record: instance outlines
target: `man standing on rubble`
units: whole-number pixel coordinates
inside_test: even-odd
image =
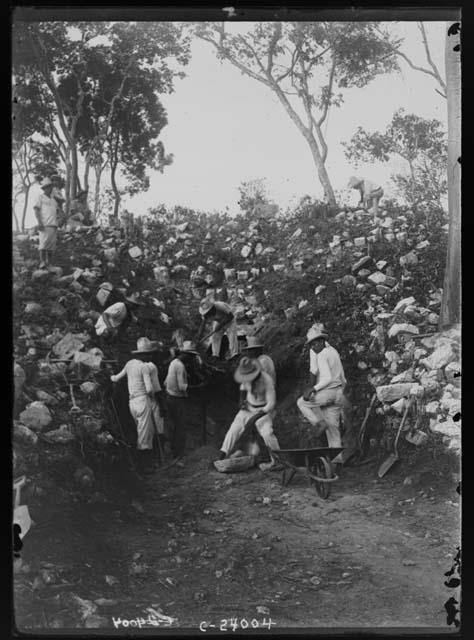
[[[166,391],[166,404],[169,417],[172,423],[171,448],[173,458],[179,458],[183,456],[185,450],[186,436],[186,423],[189,418],[189,401],[188,392],[192,387],[188,381],[188,372],[187,368],[191,366],[192,359],[200,355],[191,341],[184,341],[182,347],[177,351],[177,355],[171,362],[169,366],[167,376],[164,384]]]
[[[220,450],[219,460],[223,460],[232,454],[239,439],[243,436],[244,432],[248,432],[255,426],[266,445],[272,460],[272,466],[276,466],[271,454],[272,450],[279,450],[280,446],[273,430],[273,420],[276,404],[276,397],[275,388],[271,376],[263,370],[258,360],[243,356],[234,374],[235,381],[240,384],[240,390],[246,394],[240,408],[227,432]]]
[[[51,266],[50,263],[52,256],[56,248],[57,240],[58,216],[58,205],[54,197],[52,197],[53,183],[49,178],[45,178],[41,184],[42,193],[38,197],[34,205],[34,212],[38,222],[39,236],[39,243],[40,269]]]
[[[125,376],[127,377],[129,396],[129,409],[137,427],[137,449],[141,454],[143,473],[149,473],[153,471],[153,440],[155,433],[160,440],[164,440],[164,422],[155,394],[161,391],[156,367],[151,361],[156,347],[146,336],[137,340],[137,349],[131,352],[135,357],[127,362],[124,368],[117,374],[111,376],[111,382],[117,382]]]
[[[327,437],[329,447],[342,447],[340,425],[343,403],[343,392],[346,385],[346,379],[339,354],[336,349],[327,342],[328,334],[322,325],[315,325],[308,330],[306,343],[310,348],[310,385],[306,390],[303,396],[298,399],[297,404],[298,408],[302,414],[315,428],[318,436],[325,432]]]
[[[197,338],[197,342],[199,343],[207,323],[212,321],[212,336],[211,340],[212,350],[212,356],[219,358],[220,354],[222,339],[225,334],[228,338],[229,344],[230,359],[238,355],[238,346],[237,325],[235,317],[230,306],[227,303],[206,298],[200,302],[199,311],[202,319]]]
[[[380,200],[384,193],[382,187],[372,181],[352,176],[350,179],[348,184],[348,188],[352,188],[358,190],[360,194],[360,200],[359,204],[361,204],[370,210],[372,208],[375,219],[378,215],[378,205]]]

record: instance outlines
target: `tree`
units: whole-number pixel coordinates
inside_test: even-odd
[[[350,22],[275,22],[256,23],[244,34],[239,26],[238,31],[233,35],[225,31],[225,22],[219,23],[200,23],[192,28],[194,33],[203,40],[210,43],[216,50],[218,58],[227,60],[245,74],[272,90],[293,122],[308,143],[319,178],[327,199],[332,206],[336,204],[334,192],[325,165],[328,152],[328,147],[322,130],[331,106],[341,106],[343,99],[340,89],[352,87],[364,87],[378,74],[392,71],[397,68],[397,61],[392,49],[401,42],[393,38],[376,23]]]
[[[175,67],[187,63],[189,55],[189,42],[187,37],[183,37],[181,28],[173,23],[98,22],[88,23],[43,22],[39,23],[19,23],[15,25],[13,58],[15,78],[20,92],[27,86],[38,85],[36,105],[46,104],[50,138],[58,145],[66,170],[67,214],[70,202],[81,187],[79,172],[80,160],[84,165],[83,185],[88,185],[90,166],[94,167],[98,183],[109,159],[106,153],[113,125],[123,126],[116,111],[121,108],[124,114],[123,104],[138,101],[139,95],[132,92],[138,88],[139,93],[149,82],[148,93],[156,92],[155,101],[161,106],[156,93],[173,91],[173,78],[182,75]],[[160,165],[170,161],[170,157],[160,153],[160,147],[154,146]],[[149,127],[148,135],[157,134],[156,127]]]
[[[446,266],[440,316],[440,328],[444,328],[460,322],[461,318],[461,292],[460,288],[461,280],[461,71],[460,48],[460,23],[455,23],[447,26],[445,50],[445,58],[447,85],[448,124],[448,165],[447,170],[448,188],[449,230]]]
[[[394,54],[404,60],[412,69],[428,75],[435,79],[440,89],[435,88],[435,91],[444,98],[446,98],[446,83],[432,58],[431,52],[425,27],[423,22],[417,22],[417,26],[420,33],[423,44],[427,66],[422,66],[414,64],[410,58],[403,52],[400,49],[402,43],[390,44],[390,48]],[[381,33],[382,41],[386,37]]]
[[[257,204],[267,204],[269,201],[267,186],[264,178],[258,178],[247,181],[242,181],[238,188],[240,196],[238,203],[242,211],[250,213]]]
[[[395,157],[401,158],[407,163],[407,174],[395,174],[391,177],[397,185],[401,194],[411,207],[416,208],[423,204],[428,207],[442,208],[442,201],[447,192],[446,168],[447,148],[446,136],[441,122],[435,119],[429,120],[413,114],[406,114],[403,109],[398,109],[384,132],[369,132],[359,127],[349,143],[343,143],[346,157],[357,166],[359,162],[390,162]]]

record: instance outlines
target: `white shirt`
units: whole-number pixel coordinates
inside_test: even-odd
[[[336,349],[331,346],[326,342],[326,346],[319,354],[310,349],[310,373],[316,376],[317,382],[314,387],[315,391],[327,388],[333,388],[346,385],[346,379],[340,357]]]
[[[363,180],[362,185],[364,195],[367,196],[374,191],[381,189],[379,185],[369,180]]]
[[[166,379],[164,384],[168,394],[175,397],[187,397],[188,382],[186,369],[184,364],[179,358],[175,358],[170,363]]]
[[[41,221],[44,226],[58,226],[57,213],[58,206],[56,200],[52,197],[48,197],[43,191],[35,201],[34,208],[38,208],[40,211],[40,217]]]
[[[272,359],[267,354],[262,354],[257,358],[260,364],[263,371],[269,374],[272,379],[274,385],[276,386],[276,373],[275,366]]]
[[[140,396],[153,393],[161,389],[159,383],[157,385],[158,375],[155,364],[149,362],[145,363],[136,359],[129,360],[120,373],[113,377],[113,381],[117,381],[127,375],[128,388],[130,399]]]

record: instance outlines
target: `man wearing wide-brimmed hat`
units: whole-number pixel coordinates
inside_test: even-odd
[[[378,214],[378,205],[380,200],[384,193],[383,189],[378,184],[366,179],[353,176],[349,179],[348,188],[352,188],[358,190],[360,194],[360,203],[370,211],[372,207],[372,211],[375,218]]]
[[[185,451],[186,435],[186,423],[189,418],[189,403],[188,390],[193,387],[188,383],[188,372],[186,367],[190,365],[192,359],[200,356],[193,341],[185,340],[181,348],[177,351],[176,356],[170,363],[164,384],[166,391],[166,404],[169,417],[172,423],[171,450],[174,458],[182,457]]]
[[[245,392],[245,399],[228,430],[220,450],[220,459],[224,459],[232,454],[239,438],[254,425],[266,444],[270,455],[272,450],[279,450],[280,446],[273,430],[273,417],[276,404],[276,397],[275,388],[271,376],[262,370],[261,366],[257,359],[243,356],[234,374],[235,381],[240,384],[240,390]]]
[[[276,388],[276,372],[274,363],[271,357],[263,353],[264,349],[264,346],[257,336],[247,336],[247,345],[242,348],[242,354],[251,358],[256,358],[260,364],[262,370],[270,375]]]
[[[149,473],[152,469],[153,438],[155,434],[160,438],[164,438],[164,423],[155,394],[161,391],[157,369],[151,360],[158,346],[145,337],[140,337],[137,342],[137,349],[132,351],[133,357],[118,374],[111,376],[111,382],[117,382],[125,376],[127,377],[129,396],[129,409],[137,427],[137,448],[143,460],[143,470]]]
[[[302,414],[316,429],[316,435],[320,435],[325,431],[329,447],[341,447],[340,420],[344,401],[343,396],[343,391],[346,384],[346,379],[339,354],[336,349],[327,342],[328,334],[323,325],[315,324],[308,330],[306,343],[310,348],[310,373],[311,385],[297,401],[297,405]]]
[[[34,212],[38,222],[39,236],[39,241],[40,269],[49,266],[53,254],[56,248],[57,240],[58,216],[58,205],[54,197],[52,197],[53,183],[49,178],[45,178],[41,184],[42,193],[37,198],[34,205]]]
[[[238,354],[238,344],[237,325],[235,317],[230,306],[226,303],[208,298],[204,298],[201,302],[199,308],[199,312],[202,318],[200,327],[198,332],[197,341],[199,343],[207,323],[212,321],[212,335],[211,339],[212,351],[212,355],[218,358],[220,354],[222,339],[226,334],[229,342],[229,358],[232,358]]]

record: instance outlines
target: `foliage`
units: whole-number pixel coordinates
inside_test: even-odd
[[[392,176],[400,194],[409,205],[416,208],[422,206],[442,208],[443,198],[447,192],[447,177],[446,172],[447,150],[446,135],[441,122],[435,119],[429,120],[414,114],[406,114],[403,109],[398,109],[384,132],[369,132],[360,127],[348,143],[343,143],[346,157],[357,166],[361,162],[390,162],[395,157],[401,158],[406,162],[407,170],[406,174],[399,173]]]
[[[269,202],[268,189],[265,178],[257,178],[247,181],[242,181],[238,188],[239,192],[239,199],[238,204],[242,211],[250,213],[257,204],[266,204]]]

